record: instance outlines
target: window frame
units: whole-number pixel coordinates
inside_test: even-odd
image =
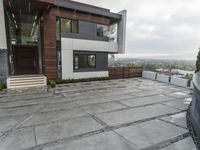
[[[60,25],[60,32],[63,33],[61,32],[71,33],[78,34],[79,32],[79,20],[75,19],[71,19],[63,17],[59,17]],[[62,31],[62,22],[61,21],[62,19],[71,20],[70,27],[70,32],[64,31]],[[77,32],[73,32],[72,26],[72,22],[75,21],[77,22]]]
[[[79,54],[75,53],[73,57],[73,63],[74,67],[73,65],[74,70],[88,69],[96,69],[96,62],[97,64],[96,54]],[[87,59],[87,67],[85,68],[80,68],[80,60],[79,62],[80,57],[79,59],[80,55],[86,55]],[[94,67],[90,66],[89,63],[89,56],[95,56],[95,63]],[[76,65],[75,61],[75,57],[78,56],[78,68],[76,68],[75,63]]]

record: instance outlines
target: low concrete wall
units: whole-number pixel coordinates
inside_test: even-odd
[[[188,87],[188,80],[186,79],[179,78],[171,77],[171,84],[178,86],[184,87]]]
[[[196,74],[193,81],[194,83],[193,98],[192,102],[192,106],[190,114],[191,115],[190,118],[191,116],[192,125],[195,131],[196,135],[197,135],[199,140],[200,140],[200,72]]]
[[[157,74],[157,79],[155,80],[162,82],[169,83],[170,79],[169,81],[170,77],[171,76],[161,74]]]
[[[166,83],[174,85],[183,87],[187,87],[193,89],[193,84],[191,81],[190,83],[188,79],[178,78],[168,75],[158,73],[150,71],[143,71],[143,73],[142,77],[146,79],[155,80]]]
[[[142,77],[146,79],[156,80],[156,77],[157,73],[149,71],[143,71]]]

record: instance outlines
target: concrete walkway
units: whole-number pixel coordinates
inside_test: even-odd
[[[140,150],[153,150],[157,149],[164,150],[196,150],[195,146],[188,132],[186,124],[186,110],[191,100],[190,90],[153,81],[138,78],[136,79],[125,79],[71,84],[58,86],[54,92],[45,93],[13,95],[0,95],[0,150],[19,150],[23,149],[46,150]]]

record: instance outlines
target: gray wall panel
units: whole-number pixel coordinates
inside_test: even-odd
[[[77,33],[71,33],[63,32],[61,33],[61,37],[70,38],[80,39],[91,40],[104,41],[108,41],[108,38],[104,37],[101,37],[97,36],[97,25],[98,24],[89,22],[81,21],[79,19],[79,32]]]
[[[0,82],[4,82],[4,84],[8,76],[8,65],[7,54],[7,50],[0,50]]]

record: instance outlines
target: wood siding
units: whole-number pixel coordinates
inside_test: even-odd
[[[111,67],[109,68],[108,69],[109,73],[109,77],[113,79],[127,78],[142,77],[143,68],[139,67]]]
[[[45,12],[43,16],[43,28],[44,52],[44,67],[45,75],[46,75],[48,79],[56,79],[57,77],[57,61],[56,44],[56,17],[49,12]]]

